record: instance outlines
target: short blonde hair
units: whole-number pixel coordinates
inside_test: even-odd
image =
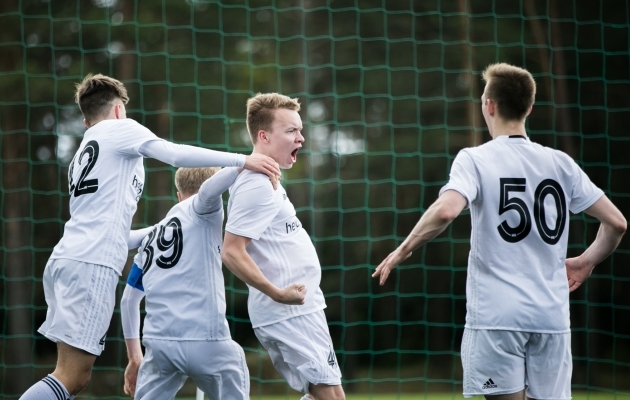
[[[89,124],[100,118],[104,117],[109,111],[114,101],[118,99],[126,105],[129,100],[125,86],[119,81],[113,78],[100,74],[93,75],[89,73],[81,83],[76,83],[75,101],[79,106],[84,117]]]
[[[277,109],[286,109],[294,111],[300,111],[300,104],[297,98],[292,98],[276,93],[271,93],[263,94],[259,93],[247,101],[247,127],[252,143],[256,144],[257,138],[257,133],[261,130],[269,131],[274,120],[274,115],[273,111]]]
[[[219,171],[221,167],[209,167],[205,168],[178,168],[175,174],[175,185],[178,192],[185,196],[190,196],[196,194],[199,190],[202,183]]]
[[[497,105],[498,112],[501,117],[507,120],[523,120],[527,115],[528,110],[534,103],[536,91],[536,84],[531,74],[527,70],[504,63],[490,64],[483,73],[482,77],[487,84],[486,89],[486,98],[493,100]]]

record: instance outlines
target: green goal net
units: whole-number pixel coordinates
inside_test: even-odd
[[[251,151],[244,120],[246,99],[259,92],[279,92],[301,100],[306,142],[295,166],[284,173],[284,184],[304,226],[316,246],[322,266],[322,287],[328,306],[326,313],[347,393],[362,398],[461,398],[460,344],[465,314],[465,282],[470,230],[470,214],[464,213],[449,229],[406,261],[382,288],[370,276],[376,266],[403,240],[446,182],[452,160],[459,150],[489,140],[480,110],[481,72],[491,62],[508,62],[529,69],[538,83],[536,104],[527,125],[532,141],[565,151],[575,159],[627,217],[630,213],[630,133],[630,2],[626,0],[429,0],[425,1],[345,0],[142,0],[13,0],[0,2],[0,262],[0,398],[17,399],[24,390],[55,368],[55,346],[36,332],[46,313],[41,277],[50,252],[61,236],[68,216],[67,166],[85,130],[73,97],[74,85],[88,73],[103,73],[123,81],[129,92],[128,115],[170,141],[241,153]],[[571,295],[573,372],[573,390],[591,397],[630,398],[630,242],[624,238],[619,249],[597,268],[587,284]],[[253,334],[248,318],[245,285],[226,272],[229,323],[234,339],[245,348],[251,379],[251,398],[299,398],[279,376]],[[127,360],[117,307],[102,356],[97,359],[91,382],[80,398],[111,399],[124,397],[122,381]],[[176,201],[172,167],[146,159],[146,185],[132,226],[137,229],[159,221]],[[598,225],[584,214],[571,217],[569,255],[577,255],[594,239]],[[194,396],[194,385],[187,383],[179,396]],[[117,290],[120,298],[131,258]]]

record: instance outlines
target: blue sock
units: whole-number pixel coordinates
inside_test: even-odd
[[[39,381],[29,388],[20,398],[20,400],[69,400],[74,399],[74,396],[70,396],[67,390],[59,380],[52,375],[48,375],[48,376]]]

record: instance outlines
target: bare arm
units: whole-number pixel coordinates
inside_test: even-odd
[[[422,216],[412,231],[402,244],[384,260],[378,266],[372,276],[375,278],[380,276],[380,285],[384,284],[393,268],[409,257],[415,249],[423,245],[436,237],[445,230],[448,226],[461,212],[466,207],[467,201],[459,192],[452,190],[447,190],[432,204]]]
[[[613,203],[604,195],[591,206],[585,210],[587,214],[596,218],[601,222],[601,224],[596,237],[592,244],[578,257],[567,259],[565,263],[570,292],[576,290],[591,274],[594,267],[610,255],[618,246],[627,228],[627,223],[625,218]]]
[[[255,288],[277,302],[285,304],[290,304],[299,305],[304,304],[307,289],[304,284],[295,283],[283,289],[279,289],[274,285],[265,277],[256,264],[246,251],[246,247],[250,243],[251,239],[226,232],[225,235],[222,254],[222,261],[237,277],[247,284]]]

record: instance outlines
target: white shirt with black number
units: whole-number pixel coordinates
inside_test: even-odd
[[[562,152],[533,143],[528,138],[501,136],[481,146],[461,150],[452,164],[449,183],[441,189],[440,194],[453,189],[467,198],[472,220],[471,246],[468,263],[466,327],[474,329],[507,330],[546,333],[569,332],[569,293],[565,265],[569,225],[569,212],[578,213],[595,203],[603,194],[571,158]]]
[[[115,269],[120,275],[127,259],[127,243],[132,217],[136,210],[144,185],[143,157],[138,151],[143,143],[154,140],[163,140],[131,118],[121,120],[103,120],[87,130],[81,143],[69,167],[69,193],[70,220],[65,224],[63,237],[53,250],[52,259],[69,259],[106,266]]]
[[[223,208],[209,214],[199,215],[193,210],[193,196],[174,206],[143,241],[138,251],[139,256],[136,260],[142,270],[142,284],[145,295],[145,306],[146,314],[143,330],[143,338],[149,338],[165,340],[225,340],[231,337],[225,314],[226,308],[224,281],[221,261]]]
[[[271,324],[324,309],[326,306],[323,294],[319,286],[321,279],[321,267],[313,243],[297,217],[294,206],[288,198],[285,190],[280,184],[275,191],[266,175],[245,170],[241,173],[230,190],[230,198],[228,204],[228,220],[226,226],[226,231],[236,235],[252,239],[246,250],[268,280],[281,290],[292,283],[302,283],[306,285],[307,293],[304,305],[286,305],[276,302],[253,287],[249,287],[248,308],[251,321],[254,328]]]

